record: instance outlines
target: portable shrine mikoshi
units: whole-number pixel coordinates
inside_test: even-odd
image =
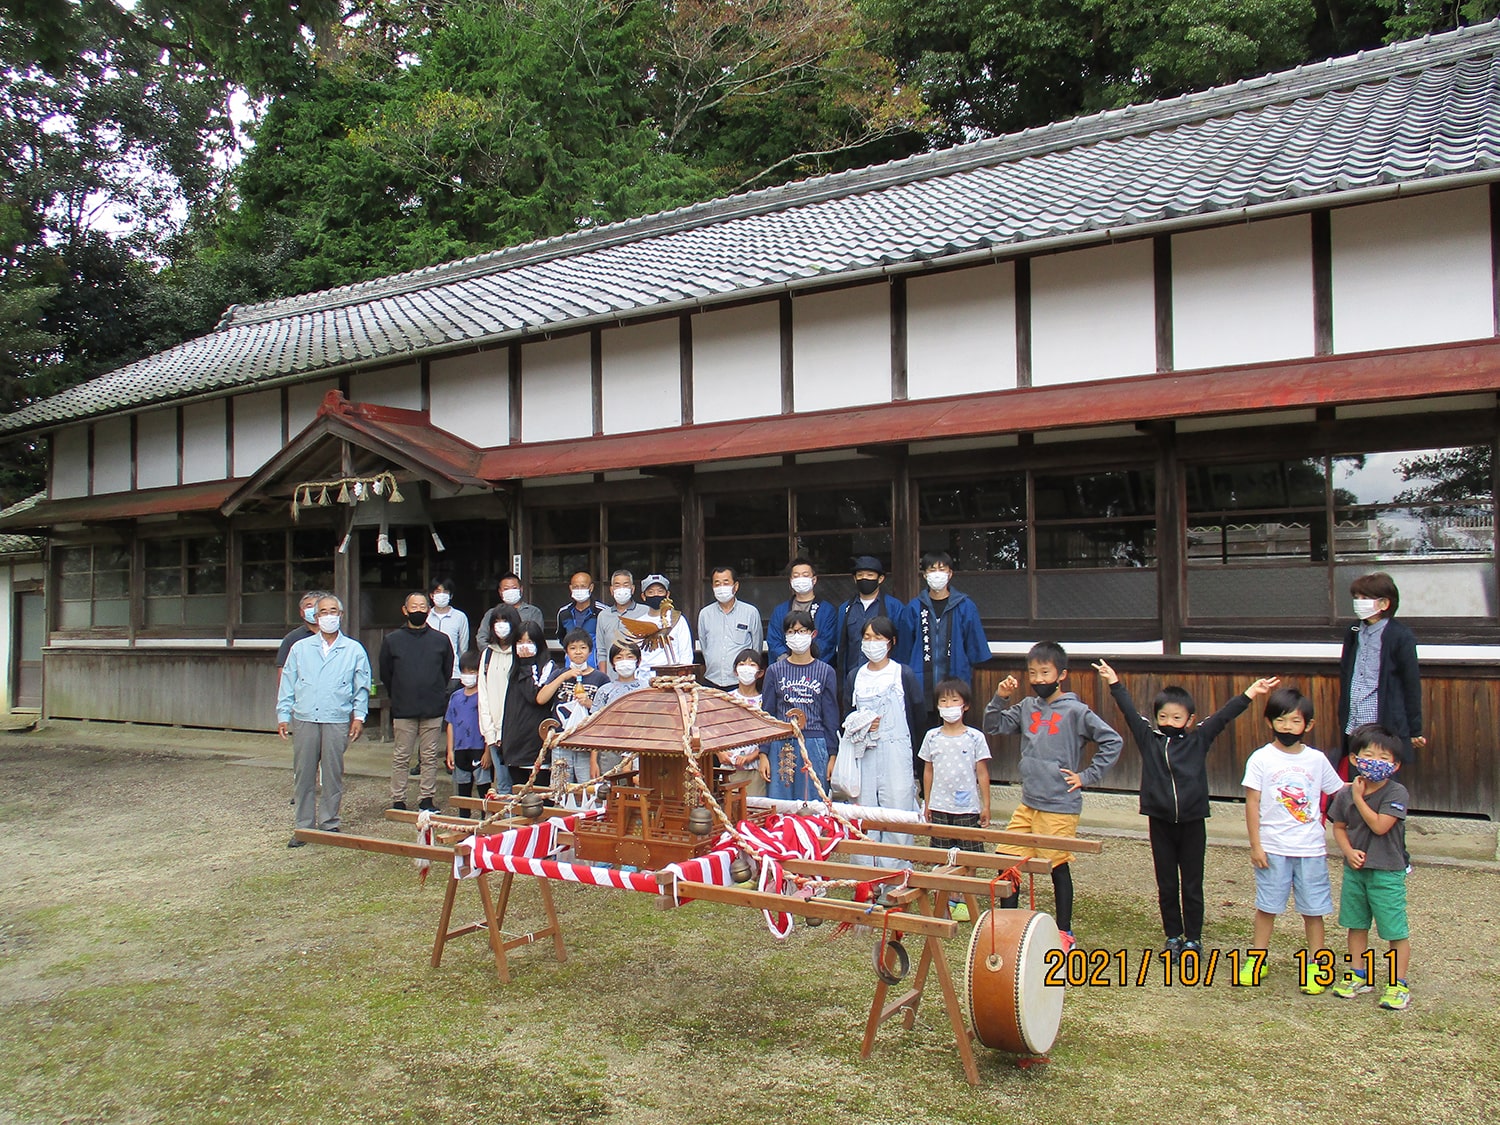
[[[1044,913],[992,909],[1021,886],[1021,875],[1047,871],[1046,861],[869,839],[863,829],[927,835],[931,829],[891,810],[860,809],[858,822],[829,802],[820,810],[774,811],[713,769],[718,750],[798,736],[796,729],[718,691],[674,675],[614,702],[565,736],[549,728],[545,747],[625,750],[639,755],[633,785],[615,784],[604,808],[582,811],[548,806],[536,789],[498,799],[457,799],[482,813],[482,821],[392,810],[386,818],[418,826],[417,843],[299,829],[298,839],[415,859],[424,872],[433,861],[448,864],[449,873],[430,962],[439,967],[447,941],[484,930],[502,983],[509,983],[509,952],[550,938],[556,960],[567,960],[562,930],[549,884],[559,881],[654,894],[665,909],[700,899],[759,909],[774,935],[784,939],[801,916],[807,926],[838,922],[836,933],[862,927],[876,933],[872,962],[877,980],[861,1044],[861,1057],[869,1057],[880,1025],[897,1017],[911,1030],[928,981],[934,975],[968,1082],[980,1081],[972,1041],[1016,1054],[1021,1065],[1044,1060],[1060,1025],[1062,991],[1037,970],[1049,949],[1059,949],[1056,927]],[[967,1004],[961,1004],[943,940],[958,936],[958,924],[948,917],[948,901],[956,896],[992,907],[976,924],[966,963]],[[1098,852],[1097,842],[944,826],[943,835],[1013,847],[1065,847],[1076,853]],[[516,876],[535,878],[546,920],[539,930],[516,934],[504,930]],[[459,885],[467,880],[476,885],[484,916],[473,923],[451,926]],[[912,938],[922,943],[914,974],[905,943]],[[590,866],[590,854],[622,866]],[[871,867],[871,861],[932,867]],[[497,893],[487,881],[491,873],[502,875]]]

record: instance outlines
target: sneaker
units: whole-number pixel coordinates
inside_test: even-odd
[[[405,802],[397,800],[399,801],[393,801],[388,807],[389,809],[399,811],[408,811]]]
[[[1181,936],[1173,937],[1167,939],[1163,954],[1164,958],[1169,962],[1179,959],[1184,947],[1184,940]]]
[[[950,917],[957,922],[966,922],[970,921],[970,914],[968,906],[965,902],[960,901],[955,903],[950,903]]]
[[[1179,960],[1184,955],[1191,952],[1197,955],[1199,959],[1200,966],[1202,966],[1202,945],[1200,941],[1192,939],[1183,939],[1180,951]]]
[[[1351,972],[1346,972],[1340,982],[1332,987],[1330,991],[1336,997],[1343,999],[1351,999],[1358,995],[1373,991],[1373,986],[1369,984],[1363,974],[1358,974]]]
[[[441,810],[437,807],[434,801],[430,799],[424,799],[419,802],[418,811],[429,811],[435,813],[440,814]]]
[[[1378,1004],[1380,1008],[1390,1010],[1404,1010],[1410,1005],[1410,990],[1406,985],[1398,982],[1387,986]]]
[[[1317,970],[1310,970],[1298,989],[1304,994],[1311,996],[1319,995],[1328,990],[1326,986],[1317,982],[1316,978]]]
[[[1060,937],[1062,952],[1067,953],[1074,949],[1077,943],[1074,935],[1072,931],[1060,931]]]
[[[294,837],[289,840],[286,848],[298,848],[306,846],[306,841],[301,840]]]
[[[1264,980],[1266,972],[1265,961],[1260,962],[1260,971],[1258,975],[1255,968],[1256,962],[1247,956],[1240,966],[1237,979],[1238,984],[1243,987],[1252,987]]]

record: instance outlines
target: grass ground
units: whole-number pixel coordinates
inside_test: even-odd
[[[1403,1014],[1296,992],[1296,918],[1282,918],[1264,985],[1235,989],[1222,968],[1211,986],[1071,987],[1051,1065],[1021,1071],[1009,1056],[980,1050],[981,1087],[966,1085],[935,991],[911,1033],[887,1024],[869,1061],[857,1056],[872,987],[869,937],[805,928],[778,944],[750,912],[702,903],[664,913],[646,896],[568,886],[555,888],[570,958],[558,965],[542,945],[513,955],[514,983],[500,987],[480,937],[459,939],[436,971],[427,965],[443,880],[419,885],[408,860],[312,847],[288,852],[287,774],[162,755],[65,749],[43,761],[0,747],[0,825],[8,875],[0,889],[0,1120],[27,1122],[455,1121],[516,1122],[1156,1122],[1489,1121],[1500,1098],[1500,982],[1494,874],[1457,868],[1418,868],[1411,880],[1414,1006]],[[1130,977],[1160,938],[1146,846],[1111,840],[1103,855],[1079,860],[1077,928],[1088,949],[1126,950]],[[1247,945],[1253,884],[1244,851],[1210,849],[1209,942],[1225,948]],[[345,830],[398,837],[407,831],[380,818],[381,782],[355,780]],[[540,916],[535,888],[522,886],[512,911],[515,926]]]

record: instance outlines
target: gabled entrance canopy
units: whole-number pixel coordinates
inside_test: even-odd
[[[491,488],[490,483],[478,475],[480,450],[432,424],[427,412],[351,402],[338,390],[329,391],[313,421],[284,448],[226,499],[220,509],[227,517],[251,502],[274,499],[290,502],[297,487],[307,482],[393,471],[400,481],[424,481],[436,495],[453,495],[464,487]]]

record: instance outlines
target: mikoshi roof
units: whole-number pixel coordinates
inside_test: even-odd
[[[678,690],[665,681],[658,680],[648,687],[617,698],[588,718],[555,744],[562,749],[681,755],[684,747],[685,716]],[[752,705],[716,689],[698,686],[697,716],[691,734],[700,753],[718,753],[794,736],[793,724],[776,720]]]
[[[893,162],[726,198],[359,284],[228,310],[216,330],[1,417],[0,433],[41,430],[73,420],[190,397],[308,379],[585,325],[946,262],[1146,232],[1163,224],[1198,224],[1310,206],[1309,201],[1500,178],[1500,21],[1315,64],[1161,102],[1115,110]]]

